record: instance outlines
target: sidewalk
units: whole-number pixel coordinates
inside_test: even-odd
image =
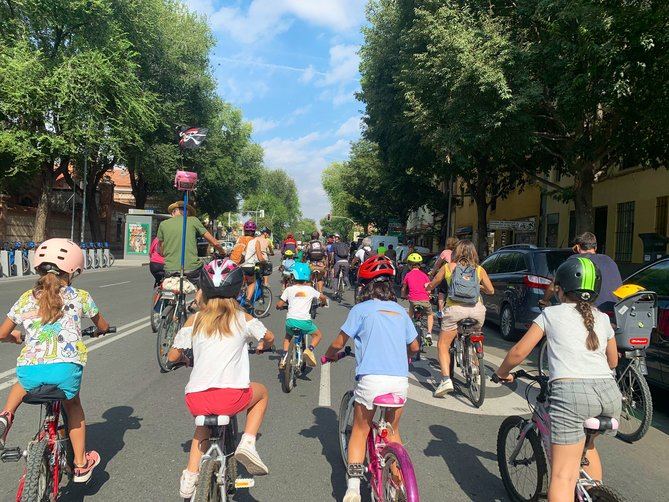
[[[114,262],[114,267],[134,267],[149,266],[149,261],[134,260],[116,259]]]

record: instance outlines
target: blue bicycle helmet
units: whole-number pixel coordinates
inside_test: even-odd
[[[311,276],[311,270],[308,264],[299,262],[295,263],[291,271],[296,281],[309,281]]]

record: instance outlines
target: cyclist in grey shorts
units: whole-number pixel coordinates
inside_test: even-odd
[[[601,415],[619,419],[622,397],[611,371],[618,364],[618,352],[609,317],[593,306],[601,287],[601,273],[595,264],[586,258],[578,258],[565,261],[557,270],[555,280],[560,305],[546,307],[524,336],[509,352],[497,372],[501,380],[510,381],[514,378],[508,373],[526,358],[545,335],[548,341],[548,358],[550,381],[549,412],[551,420],[551,478],[548,496],[549,500],[572,500],[579,473],[581,454],[585,444],[584,420]],[[594,480],[602,480],[602,465],[594,445],[586,454],[590,464],[584,468]]]

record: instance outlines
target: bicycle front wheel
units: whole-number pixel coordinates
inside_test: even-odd
[[[476,346],[471,343],[467,343],[467,363],[469,367],[467,378],[469,396],[472,403],[477,409],[483,404],[485,397],[485,367],[483,363],[483,359],[478,357]]]
[[[419,494],[413,466],[408,454],[402,445],[395,443],[390,443],[383,448],[382,455],[384,462],[382,473],[381,485],[384,502],[419,502]]]
[[[589,496],[592,502],[624,502],[624,498],[610,488],[603,485],[599,485],[594,487],[587,490]]]
[[[282,382],[282,389],[285,393],[289,393],[294,388],[295,380],[295,374],[294,361],[295,345],[293,340],[291,340],[288,350],[285,356],[285,364],[283,369]]]
[[[623,372],[622,376],[618,374],[617,377],[618,384],[622,394],[622,412],[620,418],[620,423],[617,436],[624,441],[630,443],[637,441],[643,437],[648,431],[652,421],[653,411],[652,398],[648,384],[646,380],[635,365],[630,364]]]
[[[160,323],[162,310],[162,300],[160,297],[160,288],[155,288],[152,295],[151,299],[150,322],[151,329],[155,333],[158,331]]]
[[[40,440],[29,444],[27,453],[26,464],[26,473],[23,482],[20,502],[45,502],[49,501],[53,482],[50,469],[48,445],[49,439],[45,437]]]
[[[343,395],[340,405],[338,417],[338,430],[340,451],[343,463],[346,467],[348,464],[348,445],[353,425],[354,415],[354,406],[353,391],[349,390]]]
[[[260,297],[256,299],[253,305],[253,313],[254,317],[259,318],[263,318],[267,316],[271,307],[273,299],[271,289],[264,285],[261,288],[261,293]]]
[[[170,305],[165,307],[163,314],[164,314],[163,318],[160,323],[157,334],[157,358],[161,372],[164,373],[171,371],[168,366],[167,355],[171,347],[177,332],[180,328],[180,324],[179,320],[175,318],[175,305]]]
[[[221,491],[218,482],[218,474],[221,465],[219,460],[211,458],[209,458],[202,463],[194,497],[192,502],[219,502],[223,500],[221,497]]]
[[[515,502],[534,502],[545,496],[548,485],[546,458],[538,437],[534,430],[530,429],[527,433],[516,457],[511,463],[509,459],[517,445],[521,431],[526,424],[526,420],[518,416],[512,416],[505,419],[500,426],[497,439],[497,460],[500,473],[504,486],[511,499]]]

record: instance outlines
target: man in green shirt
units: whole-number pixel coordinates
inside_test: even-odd
[[[387,249],[384,242],[380,242],[380,243],[377,249],[377,254],[381,256],[384,256],[387,250]]]
[[[162,221],[158,228],[157,237],[160,242],[160,251],[165,259],[165,269],[166,273],[181,271],[181,255],[183,220],[183,200],[172,204],[167,208],[172,218]],[[203,264],[198,260],[197,243],[197,236],[202,235],[220,254],[225,254],[224,249],[213,236],[209,233],[201,222],[195,215],[195,209],[188,204],[184,269],[191,280],[199,278],[199,270]]]

